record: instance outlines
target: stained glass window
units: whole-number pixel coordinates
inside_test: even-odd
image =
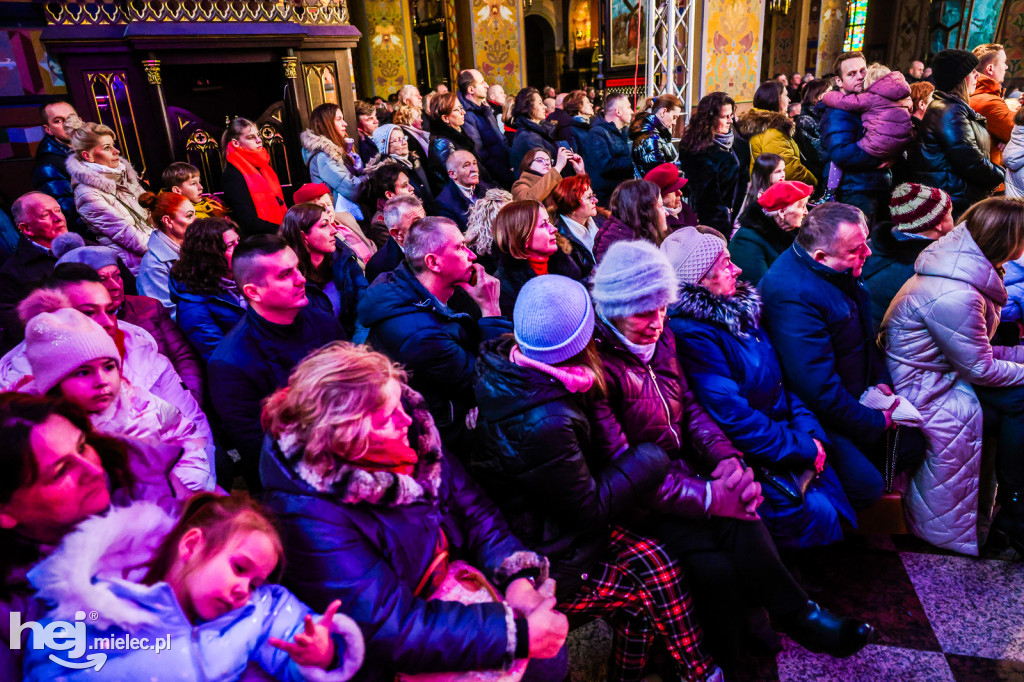
[[[847,20],[846,35],[844,43],[844,51],[853,51],[862,49],[864,41],[868,0],[848,0],[847,5]]]

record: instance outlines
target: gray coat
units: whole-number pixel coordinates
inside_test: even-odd
[[[913,533],[934,545],[971,555],[978,555],[977,522],[979,481],[982,445],[982,410],[972,385],[999,387],[1024,385],[1024,347],[991,347],[990,340],[997,327],[1007,295],[1001,276],[980,250],[963,223],[924,250],[915,262],[915,273],[896,294],[882,322],[881,339],[896,393],[907,398],[922,414],[928,447],[925,460],[911,481],[904,499],[908,525]]]

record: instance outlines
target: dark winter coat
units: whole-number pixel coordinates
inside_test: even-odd
[[[383,273],[392,271],[405,260],[404,251],[393,238],[389,236],[388,241],[376,251],[366,264],[365,275],[369,284],[372,284],[379,275]]]
[[[733,262],[744,271],[740,276],[742,280],[757,284],[777,258],[795,242],[797,230],[786,231],[781,228],[772,217],[768,216],[757,202],[750,202],[739,217],[739,227],[729,245],[729,249]]]
[[[990,161],[990,139],[985,119],[957,97],[937,90],[932,102],[926,111],[919,128],[922,135],[920,146],[915,149],[915,157],[910,163],[914,182],[943,189],[953,198],[953,214],[958,217],[971,205],[989,195],[993,189],[1004,181],[1004,169]]]
[[[619,241],[635,241],[638,239],[632,229],[613,215],[610,215],[601,226],[595,238],[593,253],[597,263],[599,263],[610,246]]]
[[[468,228],[468,219],[471,206],[470,200],[459,188],[453,180],[449,179],[437,197],[435,210],[437,215],[449,218],[455,222],[464,234]],[[481,182],[473,188],[473,193],[476,200],[482,199],[490,187]]]
[[[838,190],[847,193],[861,193],[876,194],[889,191],[892,185],[892,176],[889,170],[881,167],[883,160],[869,154],[858,143],[865,133],[860,115],[840,109],[827,107],[823,101],[814,106],[822,111],[820,135],[824,149],[823,161],[826,175],[828,162],[835,163],[843,173]],[[827,182],[827,175],[823,180]]]
[[[301,453],[295,448],[283,453],[281,441],[266,440],[259,471],[266,490],[265,501],[282,525],[287,539],[285,583],[302,601],[319,610],[340,598],[342,611],[358,623],[366,641],[366,661],[353,680],[358,682],[394,680],[397,672],[418,673],[494,669],[507,664],[509,647],[505,608],[499,603],[465,605],[455,601],[427,600],[413,594],[443,542],[447,541],[451,554],[477,567],[502,590],[511,579],[526,571],[536,575],[543,561],[512,536],[498,511],[454,458],[444,456],[438,435],[421,396],[405,388],[402,405],[413,418],[408,437],[419,458],[414,475],[369,473],[347,463],[326,480],[296,467]],[[521,618],[516,628],[526,626]]]
[[[404,366],[410,373],[410,385],[424,395],[439,428],[450,430],[457,439],[465,429],[465,417],[475,405],[472,393],[476,356],[481,342],[512,330],[510,323],[503,318],[482,318],[475,320],[468,314],[455,312],[443,304],[421,285],[405,262],[391,272],[380,275],[367,291],[359,307],[359,323],[370,330],[368,340],[370,344]]]
[[[592,187],[602,206],[606,206],[614,190],[621,182],[634,178],[633,162],[631,153],[632,145],[627,126],[620,130],[615,125],[602,119],[594,122],[586,138],[583,155],[586,169],[592,183]]]
[[[561,141],[568,142],[571,150],[576,153],[582,156],[591,126],[590,121],[584,121],[576,117],[572,117],[557,128],[555,136],[556,141]]]
[[[470,459],[469,471],[500,509],[518,539],[550,560],[560,599],[564,600],[576,593],[581,575],[593,571],[608,547],[609,526],[652,498],[664,480],[670,462],[663,451],[655,446],[643,443],[612,458],[596,449],[590,421],[590,397],[569,392],[563,384],[539,370],[517,366],[508,358],[515,339],[508,336],[486,342],[477,369],[476,394],[480,409],[478,423],[483,443]]]
[[[366,136],[361,133],[357,133],[356,150],[364,164],[368,164],[378,153],[379,151],[371,136]]]
[[[16,306],[33,290],[39,287],[43,280],[51,274],[56,266],[57,259],[50,250],[33,243],[23,235],[19,235],[16,249],[0,268],[0,324],[2,328],[4,352],[11,349],[24,338],[24,329],[17,315]]]
[[[498,266],[494,276],[500,280],[500,307],[503,316],[508,319],[512,319],[513,311],[519,292],[527,282],[537,276],[527,260],[515,258],[508,254],[498,251]],[[567,277],[579,281],[583,279],[582,273],[570,254],[559,248],[550,256],[548,263],[548,273]],[[559,245],[571,250],[572,246],[568,243]]]
[[[555,131],[554,126],[546,122],[538,124],[525,117],[520,117],[516,122],[516,133],[509,154],[511,167],[516,175],[524,157],[531,149],[540,148],[547,151],[553,162],[557,157],[557,148],[553,136]]]
[[[782,370],[768,336],[759,324],[761,305],[759,293],[751,284],[740,284],[734,297],[716,296],[700,285],[682,284],[679,301],[670,313],[669,326],[677,344],[679,359],[699,401],[736,447],[742,450],[747,463],[784,476],[812,468],[818,451],[814,439],[828,443],[824,429],[800,399],[784,386]],[[761,484],[767,501],[760,511],[777,542],[782,546],[811,547],[841,540],[840,514],[853,522],[854,514],[833,471],[828,468],[809,489],[804,501],[795,504],[770,484]]]
[[[737,119],[736,128],[748,141],[750,150],[750,170],[760,153],[773,153],[781,156],[785,164],[786,180],[803,182],[812,186],[817,184],[817,179],[801,162],[799,150],[793,138],[795,127],[794,121],[784,114],[760,109],[752,109],[745,112]]]
[[[118,319],[138,326],[150,333],[154,338],[160,353],[167,357],[187,388],[199,403],[203,403],[204,370],[198,354],[164,306],[157,300],[151,297],[135,295],[125,295],[125,301],[117,315]]]
[[[658,119],[650,112],[641,112],[634,117],[629,128],[629,136],[632,141],[632,149],[631,153],[635,178],[641,179],[653,168],[663,163],[675,163],[678,158],[678,151],[672,143],[672,132],[662,125]]]
[[[442,120],[432,121],[430,132],[427,167],[430,186],[435,196],[439,195],[449,180],[446,164],[451,153],[457,150],[468,151],[478,158],[478,151],[474,142],[466,133],[465,125],[461,131],[457,131]],[[486,171],[481,165],[479,169],[482,177],[486,175]]]
[[[317,306],[326,313],[335,315],[347,338],[353,338],[356,328],[358,304],[368,286],[364,272],[354,251],[339,239],[335,241],[338,247],[331,257],[330,267],[331,281],[335,288],[339,300],[337,309],[324,291],[325,286],[311,281],[307,279],[307,294],[313,294],[310,298],[310,304]]]
[[[261,423],[261,401],[286,383],[290,372],[307,354],[329,343],[346,337],[333,316],[307,304],[289,326],[271,323],[249,308],[235,327],[227,333],[210,356],[208,367],[212,403],[231,445],[237,449],[244,462],[254,467],[258,461],[263,439]]]
[[[564,217],[559,215],[555,220],[555,225],[561,236],[568,240],[571,246],[570,256],[580,272],[579,281],[587,281],[597,263],[592,252],[579,240],[566,223]],[[599,214],[594,220],[599,230],[605,221]]]
[[[221,178],[224,201],[231,209],[231,218],[238,224],[243,238],[257,234],[277,234],[280,225],[260,218],[243,175],[232,163],[226,163]]]
[[[474,104],[460,93],[458,97],[466,111],[463,131],[473,142],[477,151],[477,158],[482,170],[485,169],[491,181],[505,188],[509,188],[514,180],[509,159],[509,151],[503,128],[498,122],[491,107],[486,101],[480,105]]]
[[[713,141],[710,146],[697,153],[685,153],[681,155],[682,170],[688,181],[686,188],[690,197],[690,202],[701,224],[715,228],[728,239],[731,235],[733,221],[742,201],[745,185],[741,183],[742,174],[739,160],[734,149],[726,149]]]
[[[33,190],[42,192],[54,198],[58,203],[65,218],[68,228],[83,235],[87,233],[87,226],[79,220],[70,176],[66,168],[66,160],[73,152],[72,148],[46,133],[37,148],[35,158],[35,165],[32,172],[31,179]]]
[[[204,362],[208,362],[212,353],[223,338],[238,322],[245,314],[245,309],[234,296],[226,291],[216,294],[201,294],[193,292],[172,277],[169,282],[171,299],[176,303],[178,312],[177,323],[192,345],[200,354]]]
[[[807,108],[802,108],[802,113],[794,117],[795,127],[793,138],[798,147],[803,165],[819,180],[819,188],[823,191],[827,178],[824,144],[821,138],[821,126],[825,110],[824,106],[815,105]]]
[[[760,289],[764,301],[763,324],[776,350],[788,384],[827,429],[832,429],[859,443],[870,444],[878,441],[886,428],[883,412],[859,404],[860,395],[871,385],[891,383],[872,330],[870,297],[862,280],[853,278],[850,271],[838,272],[818,263],[799,245],[794,244],[779,257],[761,280]]]
[[[872,309],[872,319],[873,331],[877,334],[890,303],[903,285],[914,273],[914,265],[918,255],[935,240],[906,234],[895,229],[891,222],[882,222],[873,228],[869,243],[872,253],[868,258],[863,269],[862,279],[870,294]]]

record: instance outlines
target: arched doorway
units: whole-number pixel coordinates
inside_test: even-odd
[[[524,27],[523,36],[526,49],[526,84],[539,89],[546,85],[557,87],[557,63],[555,48],[555,36],[553,27],[545,18],[539,15],[527,15],[524,20]]]

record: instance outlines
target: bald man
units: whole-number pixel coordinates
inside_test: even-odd
[[[446,164],[449,180],[437,199],[436,207],[438,215],[449,218],[455,222],[464,234],[467,228],[469,210],[474,203],[483,197],[489,187],[481,183],[477,159],[468,151],[458,150],[451,153]]]

